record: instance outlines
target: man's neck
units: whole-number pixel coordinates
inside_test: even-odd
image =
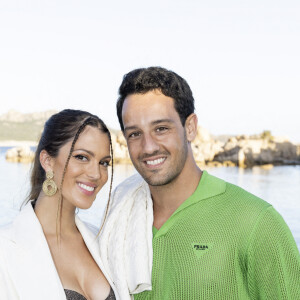
[[[182,203],[192,195],[196,190],[200,180],[202,172],[194,162],[191,166],[186,166],[179,176],[170,183],[166,185],[160,186],[150,186],[150,189],[153,201],[154,223],[153,225],[158,229],[163,225]]]

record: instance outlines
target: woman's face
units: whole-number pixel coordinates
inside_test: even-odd
[[[107,134],[100,131],[98,128],[87,126],[84,131],[80,134],[78,139],[75,144],[73,152],[71,155],[64,179],[62,190],[63,202],[65,207],[86,209],[90,207],[95,199],[97,194],[107,181],[108,177],[108,166],[111,160],[110,151],[110,142]],[[72,141],[70,141],[61,148],[58,155],[54,160],[53,167],[54,179],[59,189],[64,168],[70,151]]]

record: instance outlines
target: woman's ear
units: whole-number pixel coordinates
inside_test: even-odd
[[[42,167],[43,168],[45,172],[50,171],[50,170],[53,171],[54,162],[54,158],[50,156],[46,150],[42,150],[40,153],[39,159]]]
[[[197,129],[198,121],[197,116],[194,112],[187,117],[185,124],[185,127],[187,139],[190,142],[192,142],[195,138],[197,134]]]

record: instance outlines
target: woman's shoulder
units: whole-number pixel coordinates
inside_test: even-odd
[[[34,219],[35,215],[32,207],[30,203],[27,203],[21,210],[14,218],[11,222],[7,224],[0,227],[0,238],[1,244],[7,242],[11,242],[15,243],[19,241],[24,239],[29,236],[34,236],[34,232],[38,226],[38,221]]]
[[[3,251],[7,251],[4,249],[10,249],[14,244],[14,235],[13,222],[9,223],[0,227],[0,253]]]
[[[8,223],[4,224],[0,226],[0,238],[4,238],[10,236],[13,230],[14,224],[15,219],[13,220]]]

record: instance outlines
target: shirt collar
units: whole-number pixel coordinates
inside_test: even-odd
[[[180,205],[168,220],[164,224],[158,231],[155,227],[153,231],[153,236],[157,237],[163,235],[168,231],[170,227],[176,220],[176,215],[183,210],[191,205],[192,205],[201,201],[218,195],[224,193],[226,189],[226,185],[225,181],[209,174],[207,171],[203,171],[201,178],[197,187],[194,193]]]

